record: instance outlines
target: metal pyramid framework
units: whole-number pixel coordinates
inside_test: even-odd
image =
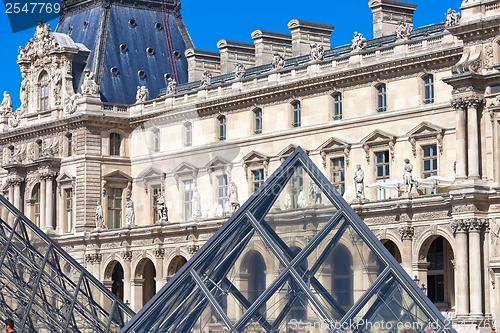
[[[96,279],[4,198],[0,195],[0,317],[13,319],[17,332],[118,332],[135,313],[119,300],[103,285]]]
[[[455,332],[439,312],[364,223],[335,190],[302,149],[298,148],[195,255],[140,311],[121,332],[205,332],[374,332]]]

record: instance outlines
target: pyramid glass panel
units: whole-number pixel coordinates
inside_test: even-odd
[[[45,234],[7,201],[4,197],[0,196],[0,288],[2,292],[0,296],[0,317],[14,319],[18,332],[118,332],[135,313],[124,304]]]
[[[455,332],[392,256],[337,192],[299,147],[275,172],[151,300],[130,321],[120,332],[148,333],[165,332],[322,332],[345,331],[341,326],[362,320],[378,323],[384,320],[402,324],[419,323],[426,332],[432,332],[431,322],[442,332]],[[364,332],[364,328],[350,325],[348,330]],[[384,330],[391,333],[399,330]]]

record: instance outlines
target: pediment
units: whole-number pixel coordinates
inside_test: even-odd
[[[197,173],[198,169],[189,163],[183,162],[180,164],[171,172],[175,174],[175,175],[188,174],[193,173]]]
[[[371,146],[381,144],[386,144],[389,142],[394,141],[395,137],[383,131],[379,130],[375,130],[367,136],[362,140],[360,141],[364,144]]]
[[[75,180],[75,177],[64,171],[56,178],[56,182],[59,183],[66,183],[71,182]]]
[[[269,161],[269,157],[261,153],[254,151],[252,151],[243,157],[243,162],[246,164],[257,163],[261,163],[265,161]]]
[[[332,151],[341,150],[350,146],[351,145],[343,141],[332,137],[333,138],[330,138],[321,145],[318,148],[319,151],[327,153],[328,152]]]
[[[294,144],[289,144],[289,145],[279,152],[277,155],[280,159],[282,162],[296,150],[298,146]],[[306,154],[310,153],[309,152],[308,150],[304,149],[303,149]]]
[[[132,177],[131,177],[122,171],[120,170],[115,170],[103,176],[103,179],[109,182],[110,181],[127,181],[127,182],[132,180]]]
[[[206,168],[209,169],[213,170],[215,169],[224,168],[231,164],[231,163],[220,157],[214,157],[208,164],[207,162]]]
[[[443,133],[444,129],[428,122],[422,122],[406,134],[410,137],[420,138],[427,137],[434,137],[438,134]]]
[[[148,167],[140,173],[137,177],[139,179],[154,179],[163,177],[164,173],[164,172],[154,167]]]

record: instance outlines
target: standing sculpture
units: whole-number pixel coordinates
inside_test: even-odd
[[[167,208],[164,196],[161,194],[159,194],[157,200],[157,209],[159,218],[158,222],[162,223],[163,222],[168,222],[168,208]]]
[[[363,200],[365,199],[364,188],[364,172],[361,168],[361,165],[358,164],[356,167],[356,171],[354,177],[355,184],[356,188],[356,198],[359,200]]]
[[[126,222],[127,225],[134,225],[135,223],[135,217],[134,206],[133,202],[131,198],[127,198],[126,201],[126,208],[125,212]]]
[[[96,224],[96,228],[101,229],[105,229],[106,227],[104,223],[103,209],[101,204],[100,201],[97,201],[97,205],[95,214]]]

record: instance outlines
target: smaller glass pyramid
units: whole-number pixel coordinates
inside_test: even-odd
[[[15,321],[15,328],[19,332],[118,332],[135,313],[119,300],[103,285],[22,214],[9,202],[0,195],[0,317],[11,318]]]
[[[280,167],[195,255],[140,311],[121,332],[193,332],[197,333],[238,332],[370,332],[374,331],[399,332],[404,328],[408,332],[455,332],[441,314],[337,192],[302,150],[298,148]]]

